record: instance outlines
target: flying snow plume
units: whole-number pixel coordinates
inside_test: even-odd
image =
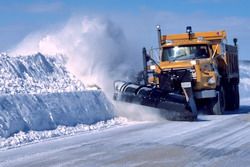
[[[86,85],[91,84],[96,84],[107,91],[110,91],[114,79],[126,79],[128,71],[130,71],[136,68],[140,65],[140,57],[132,54],[130,47],[121,29],[108,20],[99,18],[93,18],[85,17],[83,18],[74,18],[68,21],[66,25],[61,30],[51,33],[36,33],[28,36],[10,53],[13,55],[24,55],[33,54],[37,52],[48,55],[62,54],[66,56],[67,60],[67,66],[70,71],[83,81]]]
[[[39,52],[46,55],[52,55],[61,54],[66,56],[67,68],[81,80],[87,86],[93,84],[95,84],[102,88],[108,97],[111,98],[113,93],[113,82],[118,79],[123,80],[130,80],[142,69],[141,60],[141,56],[133,51],[139,48],[134,48],[133,41],[128,41],[125,34],[123,33],[122,29],[109,20],[97,17],[93,18],[87,17],[82,18],[73,18],[68,21],[63,28],[60,29],[51,33],[34,33],[26,37],[16,48],[12,50],[11,55],[24,55],[33,54]],[[144,109],[136,107],[132,109],[137,113],[126,114],[136,119],[138,118],[138,113],[142,113]],[[131,104],[124,104],[122,108],[131,111],[131,107],[125,107]],[[139,118],[139,120],[146,120],[143,118]],[[147,118],[151,117],[147,114]]]

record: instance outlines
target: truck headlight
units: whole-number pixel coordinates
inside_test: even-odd
[[[190,61],[191,65],[196,65],[196,60],[192,60]]]
[[[156,68],[156,66],[154,65],[150,65],[150,70],[155,70]]]
[[[191,69],[190,71],[193,79],[196,79],[197,77],[197,75],[195,69]]]

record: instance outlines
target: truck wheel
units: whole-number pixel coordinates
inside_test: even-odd
[[[209,113],[213,114],[214,115],[220,115],[224,113],[225,107],[225,96],[223,87],[221,87],[218,89],[217,96],[215,98],[209,99],[207,106]]]
[[[240,106],[240,100],[239,89],[239,85],[235,85],[235,90],[234,88],[235,92],[235,109],[238,110]]]
[[[239,108],[239,89],[237,84],[228,83],[225,88],[226,102],[226,110],[231,110],[231,111]]]
[[[228,83],[226,84],[225,85],[225,91],[226,97],[225,95],[226,106],[225,104],[226,110],[234,110],[234,100],[235,102],[234,97],[234,88],[233,86],[235,85]]]
[[[226,93],[226,110],[237,110],[239,107],[239,88],[237,84],[228,84],[225,90],[226,90],[225,95]]]

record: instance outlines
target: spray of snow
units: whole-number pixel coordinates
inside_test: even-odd
[[[108,20],[99,18],[94,18],[85,17],[81,18],[71,18],[63,28],[52,33],[35,33],[28,36],[14,49],[11,52],[12,55],[26,55],[33,54],[37,52],[47,55],[63,54],[63,55],[67,56],[67,65],[68,69],[80,78],[86,85],[91,84],[98,84],[103,89],[110,91],[113,80],[120,78],[124,79],[128,70],[138,67],[140,57],[132,54],[130,51],[131,50],[125,37],[121,29]]]
[[[138,71],[142,69],[141,64],[141,56],[134,52],[134,46],[133,41],[126,40],[126,36],[123,32],[122,29],[109,20],[102,18],[79,17],[77,18],[73,18],[68,21],[64,27],[52,33],[33,33],[25,38],[11,53],[13,55],[25,55],[39,52],[48,55],[62,54],[66,56],[67,62],[67,68],[81,80],[86,86],[91,85],[97,85],[104,90],[108,98],[112,99],[113,89],[113,81],[118,79],[125,80],[131,80]],[[130,104],[125,104],[121,107],[117,106],[119,114],[125,112],[128,117],[138,120],[155,120],[156,112],[145,112],[146,109],[141,107],[130,107]]]
[[[126,104],[128,103],[117,102],[115,106],[119,109],[117,111],[120,116],[128,118],[129,120],[136,121],[167,121],[161,115],[159,110],[157,109],[152,108],[134,104],[135,105]]]

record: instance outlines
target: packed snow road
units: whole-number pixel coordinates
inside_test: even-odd
[[[150,122],[137,122],[130,124],[100,130],[96,130],[67,137],[60,137],[43,141],[38,143],[0,151],[0,166],[6,167],[11,166],[81,166],[140,166],[228,166],[240,166],[245,167],[250,165],[250,106],[242,106],[239,114],[222,115],[220,116],[204,115],[199,116],[199,121],[195,122],[176,122],[172,121]]]

